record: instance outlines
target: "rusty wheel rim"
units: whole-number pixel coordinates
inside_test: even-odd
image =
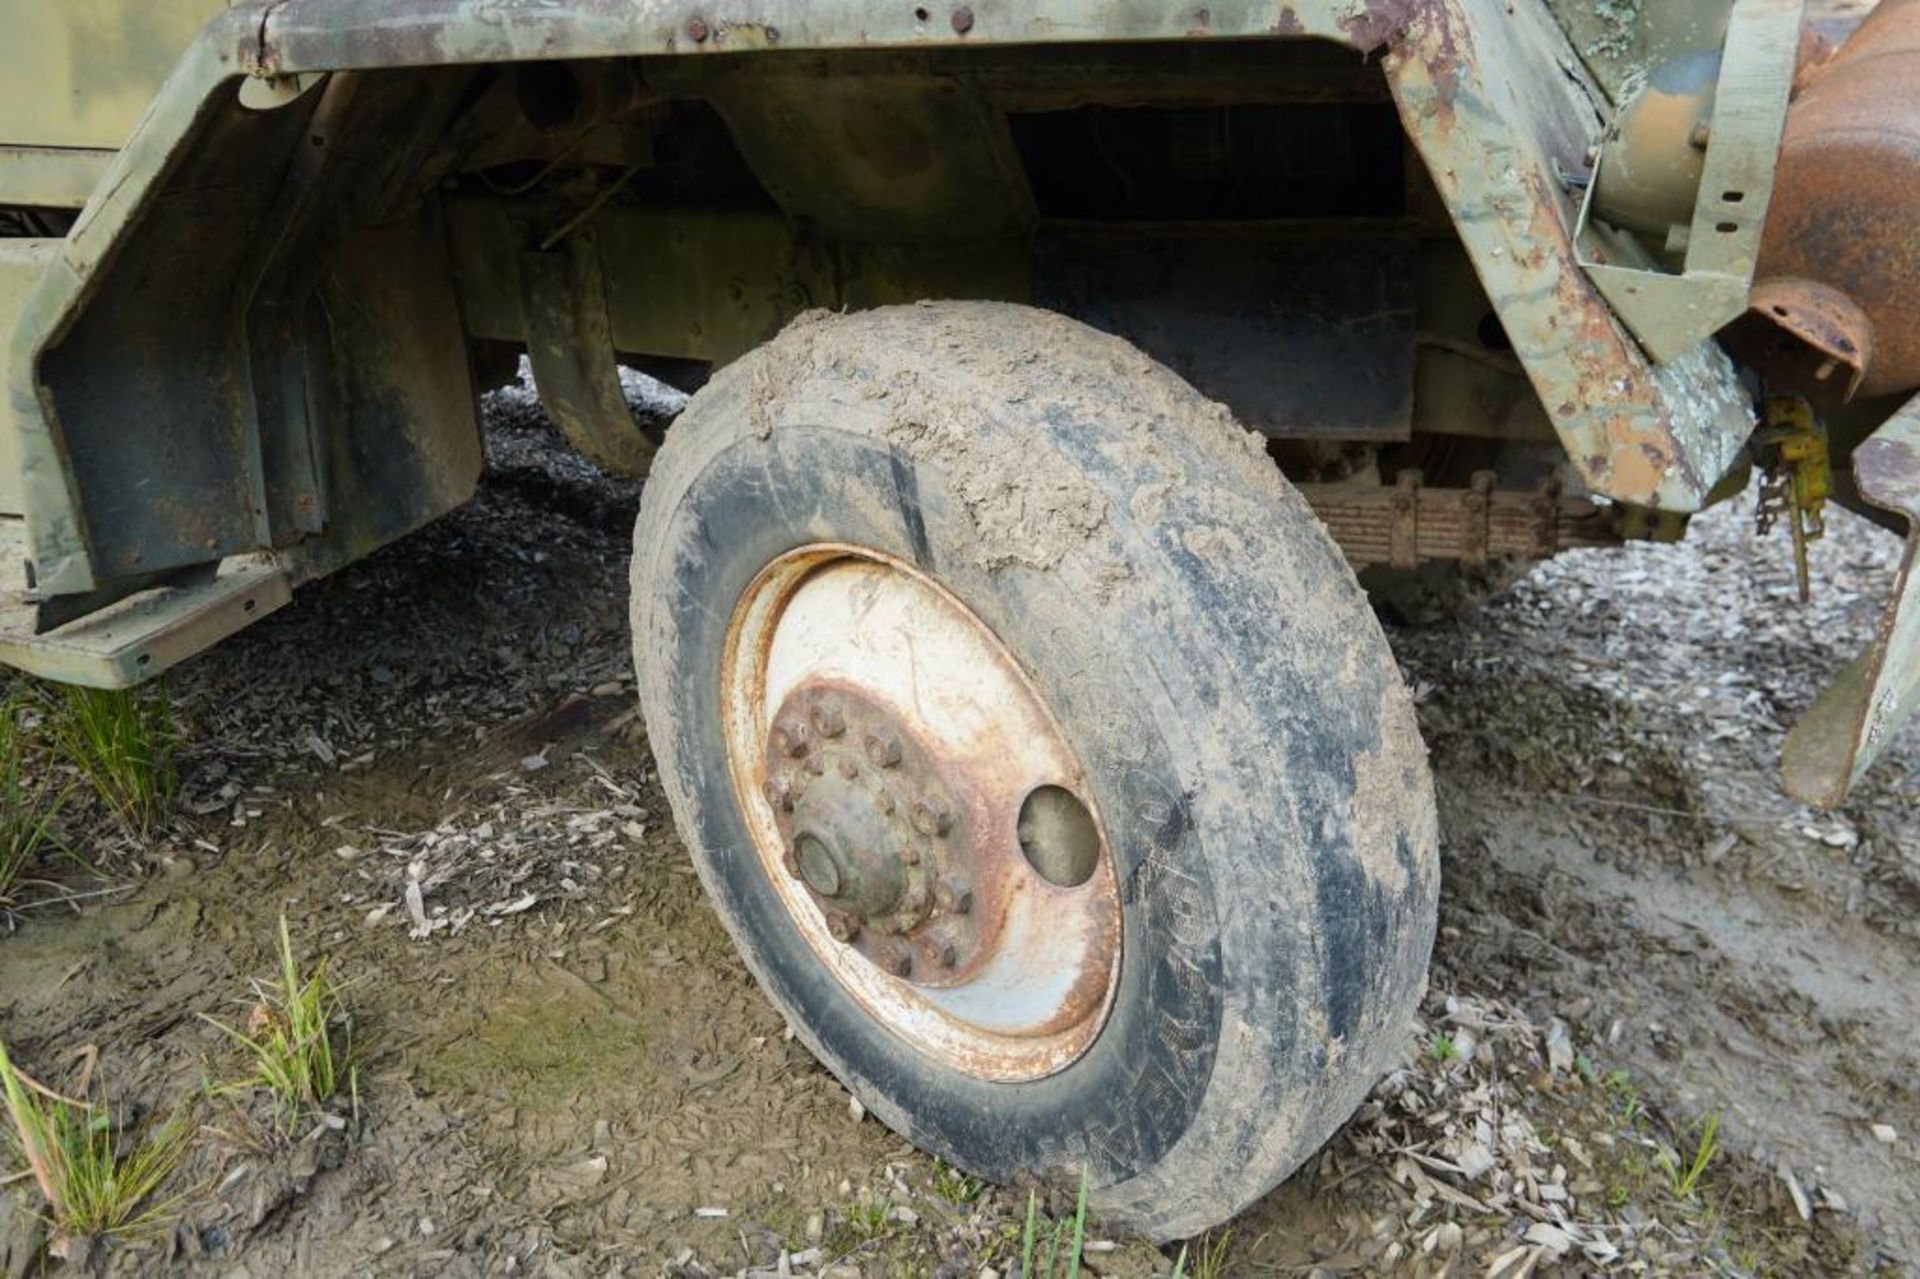
[[[759,573],[734,610],[723,660],[722,707],[730,773],[761,864],[791,921],[822,963],[870,1016],[907,1043],[979,1079],[1014,1081],[1045,1077],[1077,1059],[1095,1039],[1110,1009],[1120,958],[1120,898],[1105,833],[1083,772],[1054,717],[1006,646],[970,609],[925,574],[891,557],[846,545],[816,545],[788,553]]]

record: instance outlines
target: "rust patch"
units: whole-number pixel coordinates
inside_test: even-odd
[[[1353,45],[1363,53],[1372,54],[1384,48],[1402,43],[1422,10],[1428,7],[1427,0],[1370,0],[1360,10],[1340,20],[1340,25]]]

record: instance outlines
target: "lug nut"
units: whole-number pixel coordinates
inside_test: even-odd
[[[815,731],[824,738],[835,738],[842,735],[846,728],[844,716],[837,708],[829,706],[817,706],[812,710],[811,719]]]
[[[965,915],[969,913],[973,905],[971,888],[953,875],[941,878],[935,889],[935,901],[942,911],[957,915]]]
[[[893,768],[899,764],[901,757],[901,748],[898,739],[891,736],[878,734],[869,734],[866,739],[865,748],[868,759],[877,768]]]
[[[782,754],[792,758],[798,758],[806,755],[810,744],[808,729],[804,724],[797,721],[789,720],[776,724],[773,731],[778,748]]]
[[[945,835],[952,823],[952,817],[943,802],[936,797],[929,797],[915,802],[911,811],[912,824],[922,834],[935,837]]]

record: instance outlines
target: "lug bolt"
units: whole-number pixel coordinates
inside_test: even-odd
[[[915,802],[911,811],[912,824],[922,834],[935,837],[945,835],[952,823],[952,817],[943,802],[936,797],[928,797]]]
[[[865,748],[868,759],[877,768],[893,768],[899,764],[901,757],[901,745],[896,737],[877,734],[869,734],[866,739]]]
[[[807,754],[809,746],[809,735],[806,725],[797,721],[789,720],[775,724],[774,733],[778,747],[782,754],[792,758],[798,758]]]
[[[845,732],[846,726],[844,717],[839,709],[829,706],[816,706],[811,713],[811,720],[816,733],[825,738],[837,738]]]
[[[946,876],[941,879],[935,888],[935,901],[942,911],[957,915],[969,914],[973,904],[971,888],[955,876]]]

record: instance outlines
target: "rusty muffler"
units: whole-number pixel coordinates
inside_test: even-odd
[[[1807,69],[1788,115],[1757,275],[1763,281],[1795,282],[1755,296],[1770,323],[1835,356],[1849,368],[1848,390],[1875,397],[1920,388],[1920,328],[1911,318],[1920,301],[1920,0],[1884,0],[1831,58]]]

